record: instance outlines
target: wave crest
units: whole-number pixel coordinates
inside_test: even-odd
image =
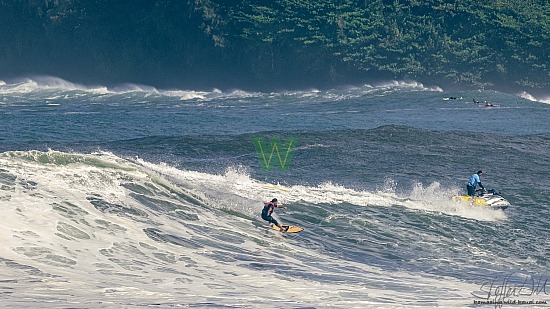
[[[97,96],[109,96],[126,95],[144,97],[164,97],[173,98],[183,101],[197,100],[202,101],[208,101],[214,99],[235,99],[264,98],[276,101],[284,101],[288,99],[294,101],[336,101],[359,98],[371,95],[383,96],[393,92],[402,91],[406,92],[415,91],[443,92],[439,86],[426,86],[419,82],[413,81],[392,81],[371,85],[367,84],[357,87],[350,87],[343,89],[335,89],[321,90],[317,89],[271,92],[252,92],[236,89],[227,91],[223,91],[215,88],[209,91],[174,89],[159,89],[153,86],[128,83],[112,86],[93,85],[89,86],[71,82],[57,77],[47,76],[35,76],[8,82],[0,81],[0,94],[17,96],[31,94],[41,99],[48,98],[71,98],[84,95]],[[51,97],[53,92],[55,96]]]
[[[519,94],[518,95],[523,98],[531,101],[543,103],[548,104],[550,104],[550,97],[541,98],[537,98],[530,94],[524,91]]]

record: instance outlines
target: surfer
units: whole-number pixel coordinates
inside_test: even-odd
[[[473,197],[475,194],[475,190],[478,184],[484,191],[485,189],[481,182],[480,177],[483,173],[480,169],[478,172],[473,174],[470,178],[467,185],[467,189],[468,195]]]
[[[264,206],[262,212],[262,216],[261,214],[262,219],[267,221],[270,223],[272,223],[280,228],[280,231],[284,231],[284,230],[281,224],[276,221],[272,216],[275,207],[276,208],[282,208],[286,210],[287,208],[288,207],[279,204],[277,199],[273,198],[270,202],[264,203]]]

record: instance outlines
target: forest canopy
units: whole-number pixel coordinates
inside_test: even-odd
[[[428,83],[475,87],[490,87],[502,89],[519,89],[548,90],[550,75],[548,65],[550,45],[550,2],[543,0],[496,0],[482,1],[460,0],[400,0],[338,0],[316,1],[277,0],[235,1],[209,0],[180,1],[174,0],[0,0],[0,78],[22,76],[29,74],[49,74],[77,81],[101,83],[118,82],[137,82],[165,86],[196,87],[233,87],[250,88],[328,86],[392,79],[412,79]]]

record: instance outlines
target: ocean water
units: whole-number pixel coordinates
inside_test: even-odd
[[[396,82],[335,89],[274,92],[163,90],[133,84],[115,87],[77,85],[57,78],[44,77],[13,82],[0,82],[0,242],[0,302],[4,308],[413,308],[471,308],[488,301],[491,307],[514,306],[542,308],[550,301],[550,226],[547,221],[550,216],[550,106],[547,101],[535,101],[527,94],[507,94],[488,90],[450,91],[413,82]],[[464,193],[466,181],[478,169],[484,170],[483,184],[500,191],[511,204],[507,210],[494,210],[452,202],[451,196]],[[275,210],[275,216],[284,223],[304,227],[298,235],[274,232],[259,216],[264,202],[276,197],[289,208]],[[282,171],[276,153],[268,170],[262,168],[262,153],[255,150],[258,140],[270,154],[269,142],[278,139],[280,155],[287,160]],[[498,106],[486,107],[473,101],[489,101]]]

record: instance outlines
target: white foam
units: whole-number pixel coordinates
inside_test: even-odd
[[[36,76],[38,77],[23,79],[9,84],[5,83],[2,85],[4,89],[0,89],[0,94],[26,94],[45,90],[64,91],[84,91],[96,94],[103,94],[110,93],[106,87],[98,86],[85,86],[69,82],[59,78],[47,76]]]
[[[221,100],[228,99],[242,103],[251,98],[262,98],[268,101],[267,105],[275,103],[291,103],[310,102],[319,103],[355,99],[370,95],[383,96],[389,92],[398,91],[443,91],[438,86],[428,87],[421,83],[413,81],[391,81],[374,85],[365,85],[358,87],[350,87],[346,89],[336,89],[326,90],[312,89],[266,93],[258,92],[250,92],[236,89],[225,92],[218,89],[214,89],[210,91],[205,91],[178,89],[161,89],[151,86],[130,83],[112,86],[87,86],[67,81],[60,78],[48,76],[36,76],[31,78],[22,79],[16,82],[0,84],[0,94],[13,95],[30,94],[39,95],[43,92],[49,98],[68,98],[89,95],[102,97],[107,96],[127,95],[126,100],[135,96],[176,98],[182,101],[196,101],[207,102],[213,99]],[[229,107],[226,105],[217,105],[217,107]],[[52,92],[56,94],[51,96]]]
[[[172,90],[169,90],[161,92],[165,95],[173,97],[179,97],[181,101],[193,100],[197,99],[204,100],[208,98],[209,92],[193,91]]]
[[[35,76],[35,77],[23,79],[12,83],[5,83],[1,84],[0,94],[13,95],[33,93],[37,93],[42,91],[69,92],[79,91],[85,94],[102,95],[115,95],[133,93],[141,93],[147,96],[153,95],[173,97],[177,97],[181,100],[207,99],[211,96],[218,97],[221,93],[217,88],[210,92],[200,91],[172,90],[159,90],[155,87],[136,84],[125,84],[109,88],[105,86],[87,86],[74,83],[56,77],[46,76]],[[53,98],[58,98],[67,97],[66,95],[58,95]],[[78,94],[71,93],[73,96]]]
[[[443,89],[438,86],[434,86],[428,87],[424,86],[424,84],[416,81],[399,81],[393,80],[395,81],[391,81],[377,84],[376,85],[375,87],[388,88],[408,88],[422,91],[439,92],[443,92]]]
[[[419,183],[413,186],[408,193],[396,194],[396,183],[390,179],[386,179],[385,186],[381,191],[375,192],[347,188],[343,186],[329,182],[323,183],[317,186],[308,186],[296,185],[290,186],[269,184],[252,179],[245,167],[229,168],[224,175],[215,175],[191,171],[183,171],[164,165],[151,164],[140,160],[139,163],[163,174],[174,177],[174,181],[183,181],[181,185],[204,197],[204,199],[214,201],[213,205],[233,206],[235,210],[250,216],[256,216],[258,212],[258,205],[260,201],[267,201],[276,196],[283,203],[293,203],[302,201],[312,204],[324,203],[329,204],[336,204],[347,203],[359,206],[381,206],[386,207],[397,206],[484,221],[491,221],[506,220],[507,216],[503,211],[473,206],[451,200],[452,196],[459,195],[460,190],[456,188],[441,188],[440,184],[435,182],[426,187]]]
[[[531,101],[543,103],[548,104],[550,104],[550,97],[540,98],[536,98],[532,95],[524,91],[517,95],[523,98]]]
[[[208,302],[214,306],[314,306],[380,308],[389,306],[416,306],[419,301],[437,306],[459,307],[469,305],[468,292],[479,287],[449,278],[387,271],[361,263],[330,257],[304,245],[298,240],[287,239],[257,228],[248,220],[233,216],[231,225],[239,229],[228,227],[226,218],[205,208],[195,207],[177,198],[178,187],[168,178],[162,177],[158,173],[171,174],[178,183],[197,189],[202,185],[220,188],[249,196],[268,195],[263,183],[250,179],[245,168],[230,169],[222,176],[179,170],[163,165],[137,160],[137,165],[108,153],[87,155],[31,151],[0,154],[0,168],[18,178],[0,193],[4,223],[0,227],[1,257],[26,266],[19,268],[0,263],[3,286],[14,292],[2,303],[7,306],[52,308],[69,305],[74,306],[117,308],[144,304],[160,304],[165,307]],[[138,185],[151,191],[156,198],[193,209],[200,219],[183,224],[166,213],[156,215],[130,196],[123,183]],[[147,213],[146,221],[97,210],[87,199],[91,196]],[[199,245],[187,247],[152,240],[143,233],[145,228],[153,228]],[[324,184],[318,189],[332,191],[336,199],[338,194],[356,196],[354,192],[336,185]],[[65,213],[54,209],[53,204],[72,210]],[[29,266],[50,275],[44,276],[29,270]],[[316,192],[303,186],[305,193]],[[243,197],[234,199],[243,203]]]
[[[428,187],[424,187],[421,183],[416,183],[413,187],[408,197],[403,201],[403,205],[409,208],[441,213],[456,216],[483,221],[495,221],[508,219],[504,211],[470,205],[469,204],[451,200],[450,197],[457,195],[462,195],[461,190],[457,188],[442,188],[438,182],[433,182]]]

